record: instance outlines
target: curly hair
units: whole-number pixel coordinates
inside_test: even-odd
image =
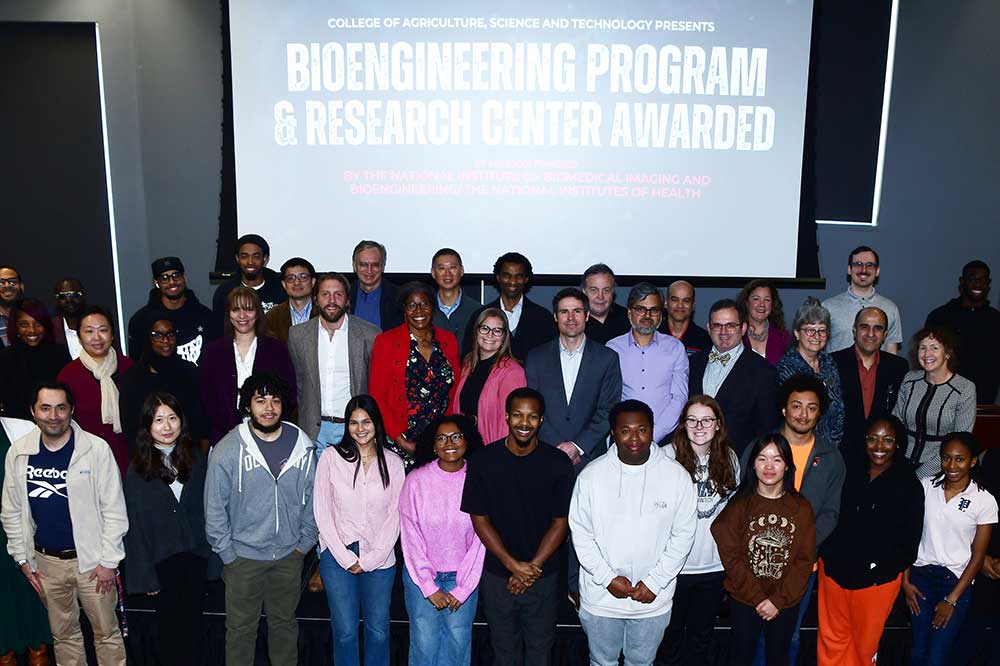
[[[777,288],[769,281],[765,279],[754,279],[745,285],[738,294],[736,301],[744,307],[749,313],[749,306],[748,301],[751,293],[758,288],[766,288],[770,291],[772,302],[772,311],[768,318],[769,324],[780,330],[787,330],[783,310],[783,305]]]
[[[721,407],[715,399],[706,395],[697,395],[691,397],[683,407],[678,428],[674,432],[672,443],[676,460],[689,474],[694,482],[696,478],[697,457],[693,449],[684,422],[692,405],[701,405],[711,409],[718,423],[718,429],[710,444],[708,468],[708,480],[719,495],[724,497],[734,491],[738,485],[736,473],[732,463],[731,444],[726,428],[724,415]]]

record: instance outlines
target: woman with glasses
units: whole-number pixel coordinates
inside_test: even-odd
[[[698,395],[689,399],[682,409],[679,428],[674,432],[672,445],[664,448],[664,452],[679,463],[689,474],[698,498],[697,521],[694,545],[677,579],[671,617],[659,651],[657,664],[665,665],[686,664],[708,664],[715,619],[721,602],[725,572],[718,548],[710,530],[713,522],[726,506],[739,483],[739,461],[729,442],[721,407],[715,399],[705,395]]]
[[[13,344],[0,352],[0,408],[0,415],[32,421],[29,405],[32,400],[33,387],[36,382],[55,379],[64,366],[71,361],[65,346],[56,344],[53,335],[53,323],[43,303],[35,299],[25,299],[11,308],[9,318],[10,325],[13,330]]]
[[[411,468],[417,441],[426,426],[437,417],[447,413],[453,401],[460,370],[457,339],[449,332],[435,327],[432,322],[436,298],[429,286],[419,282],[408,282],[399,289],[399,302],[404,318],[403,324],[378,335],[374,340],[369,373],[369,392],[383,411],[386,432],[395,451],[405,454],[407,469]]]
[[[163,313],[150,315],[153,320],[144,327],[141,351],[136,350],[139,361],[122,377],[120,398],[123,432],[133,454],[143,418],[143,406],[146,398],[155,393],[165,393],[175,397],[183,409],[185,427],[195,443],[207,450],[208,431],[206,418],[201,404],[199,375],[197,366],[177,355],[177,332],[171,320],[157,318]]]
[[[975,423],[976,411],[976,388],[974,383],[956,372],[958,365],[955,337],[951,330],[943,327],[925,327],[913,337],[915,353],[920,369],[910,371],[904,376],[893,412],[906,426],[911,445],[905,452],[906,456],[915,467],[919,478],[924,479],[934,477],[940,470],[940,448],[944,436],[952,432],[971,432]]]
[[[839,518],[835,529],[820,546],[818,613],[818,666],[868,666],[874,663],[885,622],[900,591],[903,572],[915,561],[922,531],[924,506],[923,490],[910,464],[903,456],[907,440],[905,426],[893,415],[884,415],[869,421],[864,439],[866,458],[849,466],[842,490]]]
[[[484,443],[488,444],[506,437],[508,430],[505,415],[506,398],[512,390],[527,386],[523,366],[512,356],[510,336],[506,317],[499,308],[485,308],[477,317],[474,324],[475,343],[473,348],[464,359],[460,378],[456,390],[457,399],[452,406],[452,413],[467,415],[473,420]]]
[[[106,441],[110,446],[123,477],[127,469],[129,461],[128,445],[124,437],[120,412],[120,396],[119,385],[124,375],[134,364],[114,347],[115,334],[112,315],[103,308],[91,305],[81,313],[77,330],[82,347],[79,358],[67,364],[57,376],[57,380],[67,385],[75,398],[74,419],[82,429]]]
[[[776,366],[793,341],[793,335],[786,329],[782,302],[777,289],[769,281],[762,279],[755,279],[745,285],[735,300],[745,308],[748,318],[748,327],[743,339],[744,346],[766,359],[772,366]]]
[[[831,321],[830,313],[814,297],[808,297],[796,311],[793,321],[795,344],[789,347],[776,367],[780,384],[793,375],[800,374],[815,376],[823,382],[829,395],[829,407],[823,415],[815,430],[834,446],[840,446],[844,429],[844,405],[838,369],[834,360],[825,350],[829,336]]]
[[[231,290],[226,299],[226,317],[224,324],[224,336],[206,345],[199,361],[200,368],[202,401],[209,420],[209,439],[212,446],[243,420],[238,410],[239,390],[248,377],[259,372],[271,372],[282,378],[291,389],[290,404],[283,405],[283,414],[291,416],[296,406],[296,380],[295,371],[286,344],[267,335],[263,309],[257,291],[248,287],[240,286]]]
[[[313,497],[313,507],[319,534],[320,570],[330,611],[334,663],[338,666],[360,665],[358,634],[359,613],[364,622],[364,666],[389,666],[389,609],[396,566],[395,545],[400,533],[399,500],[405,473],[401,459],[385,447],[386,433],[379,407],[371,396],[362,394],[351,399],[344,410],[346,428],[341,443],[325,448],[316,469]]]
[[[466,458],[483,444],[471,419],[460,414],[436,418],[423,432],[416,451],[417,468],[405,480],[400,498],[401,540],[405,566],[403,574],[405,601],[410,623],[409,665],[414,666],[458,666],[471,664],[471,635],[485,553],[484,546],[474,531],[470,516],[460,509],[467,468]]]

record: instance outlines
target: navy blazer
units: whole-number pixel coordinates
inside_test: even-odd
[[[844,434],[840,446],[844,459],[852,464],[866,460],[864,438],[866,421],[860,379],[854,345],[831,354],[839,373],[845,414],[844,425]],[[881,350],[876,374],[875,390],[869,417],[881,416],[892,412],[904,377],[910,368],[906,358]]]
[[[380,330],[386,331],[401,325],[404,320],[401,307],[398,301],[399,288],[383,277],[381,284],[380,302],[379,306],[381,322]],[[349,296],[351,304],[350,313],[356,315],[355,308],[358,299],[359,281],[356,276],[352,282]],[[436,309],[436,303],[432,302],[432,307]]]
[[[546,409],[539,435],[541,441],[553,445],[572,440],[583,452],[584,465],[607,451],[606,441],[610,430],[608,418],[611,407],[620,401],[622,393],[622,379],[618,354],[614,351],[590,339],[586,339],[579,371],[571,399],[567,405],[560,361],[560,343],[558,338],[537,347],[528,354],[525,369],[528,387],[538,390],[545,397]]]
[[[745,347],[714,398],[721,406],[732,447],[738,456],[756,437],[774,430],[778,423],[780,412],[777,397],[777,374],[775,368],[762,357]],[[690,356],[689,396],[704,394],[703,378],[708,362],[710,348]]]

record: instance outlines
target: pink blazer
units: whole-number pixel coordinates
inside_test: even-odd
[[[512,390],[527,386],[524,369],[517,361],[507,358],[499,362],[491,371],[483,387],[478,403],[477,427],[486,445],[508,436],[508,428],[505,417],[506,413],[506,398]],[[463,370],[454,395],[451,413],[460,413],[460,395],[470,371],[466,365]]]

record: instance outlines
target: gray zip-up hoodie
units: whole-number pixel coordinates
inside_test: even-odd
[[[312,496],[315,472],[315,444],[299,429],[289,422],[282,422],[282,427],[297,430],[298,438],[286,464],[276,479],[272,474],[256,442],[250,432],[247,420],[220,439],[209,456],[205,490],[206,538],[225,565],[240,557],[256,560],[277,560],[289,555],[295,548],[304,554],[317,543],[318,531],[314,517]]]

